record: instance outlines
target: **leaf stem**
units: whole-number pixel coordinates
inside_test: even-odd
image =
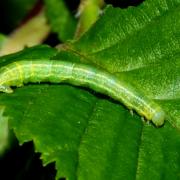
[[[79,5],[78,11],[76,16],[79,17],[79,23],[78,23],[75,35],[75,39],[76,39],[83,35],[92,25],[97,19],[101,11],[102,6],[104,5],[104,1],[102,0],[81,0],[80,7]]]

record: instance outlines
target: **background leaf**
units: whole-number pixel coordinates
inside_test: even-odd
[[[47,37],[49,33],[50,29],[50,28],[47,23],[46,17],[45,16],[44,11],[40,11],[37,15],[33,17],[25,23],[18,28],[17,28],[8,36],[6,40],[3,44],[2,48],[0,50],[0,56],[9,54],[20,51],[21,50],[25,47],[31,47],[42,43]],[[29,34],[29,36],[26,35]]]
[[[66,6],[66,5],[63,0],[54,0],[48,1],[50,0],[45,0],[46,13],[52,28],[52,31],[58,34],[59,39],[62,41],[66,41],[73,38],[76,26],[76,21],[74,17],[70,12]]]

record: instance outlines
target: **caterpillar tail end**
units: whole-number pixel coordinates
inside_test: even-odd
[[[1,85],[0,86],[0,92],[11,93],[13,93],[13,90],[9,87],[11,86]]]
[[[165,112],[163,110],[159,110],[161,111],[156,112],[152,118],[152,122],[158,127],[163,125],[164,124],[165,116]]]

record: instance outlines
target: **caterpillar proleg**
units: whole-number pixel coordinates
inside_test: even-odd
[[[148,120],[153,122],[157,126],[163,125],[165,118],[165,113],[161,107],[138,90],[134,87],[128,83],[120,80],[117,77],[110,73],[92,66],[79,63],[69,62],[65,61],[49,60],[43,60],[39,61],[20,61],[12,63],[0,69],[0,92],[11,93],[14,91],[11,88],[11,86],[15,86],[19,87],[29,82],[35,83],[40,82],[44,82],[59,83],[63,82],[71,84],[77,86],[81,86],[90,88],[96,91],[109,96],[114,99],[124,104],[127,108],[131,110],[135,110],[138,114],[144,117]]]

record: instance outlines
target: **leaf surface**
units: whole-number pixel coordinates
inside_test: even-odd
[[[27,54],[23,51],[18,54],[7,56],[1,58],[1,65],[17,60],[26,59],[55,59],[79,62],[89,63],[105,69],[116,75],[121,79],[127,81],[143,91],[151,98],[161,105],[168,114],[168,118],[164,126],[160,128],[156,128],[151,124],[149,125],[141,121],[141,117],[135,114],[132,116],[126,108],[121,103],[115,102],[110,98],[94,92],[89,89],[77,87],[65,84],[54,85],[48,84],[34,85],[30,84],[21,88],[17,88],[13,94],[1,94],[0,99],[0,104],[6,106],[4,116],[9,118],[9,123],[21,143],[31,140],[33,140],[37,151],[42,153],[42,158],[45,164],[55,161],[57,170],[57,178],[62,177],[69,179],[143,179],[180,179],[180,135],[179,131],[180,121],[180,109],[179,105],[180,93],[180,70],[179,72],[180,64],[179,48],[180,36],[179,32],[180,24],[180,0],[163,0],[159,1],[153,0],[148,0],[137,7],[131,7],[127,9],[121,9],[110,7],[107,8],[102,16],[94,25],[81,39],[76,42],[67,44],[59,53],[49,49],[40,51],[36,49],[29,49]]]

